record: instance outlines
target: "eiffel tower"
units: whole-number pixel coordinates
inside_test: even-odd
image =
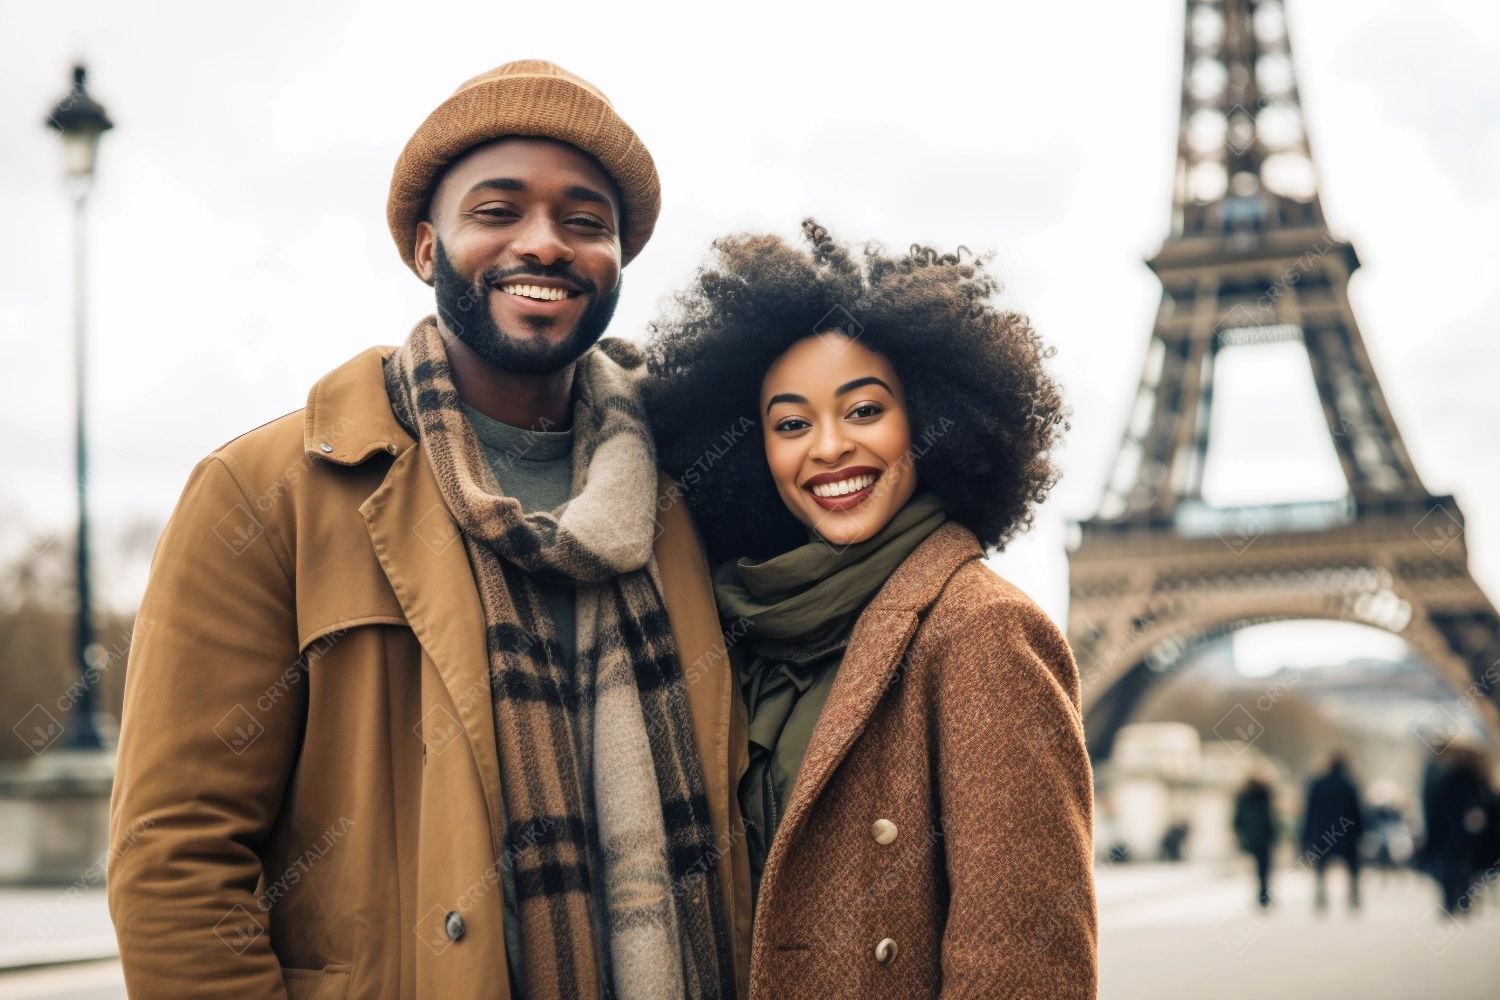
[[[1455,689],[1476,703],[1492,732],[1500,733],[1495,703],[1500,683],[1500,619],[1468,570],[1463,516],[1452,496],[1434,496],[1424,487],[1388,408],[1347,298],[1347,282],[1360,263],[1351,244],[1330,234],[1321,205],[1293,70],[1283,6],[1278,0],[1188,0],[1186,14],[1181,113],[1170,238],[1148,263],[1164,287],[1136,398],[1098,512],[1079,525],[1069,552],[1071,595],[1068,629],[1082,676],[1090,754],[1101,760],[1145,691],[1168,675],[1194,647],[1248,625],[1294,618],[1350,621],[1381,627],[1406,639]],[[1224,347],[1291,341],[1304,344],[1326,423],[1349,490],[1344,500],[1216,509],[1201,497],[1216,360]],[[1427,723],[1439,732],[1454,725],[1452,715],[1439,710]]]

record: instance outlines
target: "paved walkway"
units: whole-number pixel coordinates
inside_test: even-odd
[[[104,960],[45,967],[41,968],[0,972],[0,998],[7,1000],[127,1000],[119,960]]]
[[[1303,997],[1356,998],[1360,1000],[1493,1000],[1500,995],[1500,901],[1492,899],[1461,924],[1448,920],[1437,907],[1431,882],[1412,873],[1369,873],[1361,880],[1366,905],[1355,915],[1344,908],[1342,871],[1330,875],[1331,908],[1324,917],[1312,914],[1312,878],[1302,873],[1282,873],[1275,882],[1277,904],[1264,913],[1252,905],[1251,876],[1243,866],[1127,865],[1101,868],[1097,880],[1101,919],[1101,1000],[1299,1000]],[[118,960],[77,961],[115,954],[101,886],[69,896],[65,890],[0,890],[0,969],[26,962],[66,961],[70,964],[0,972],[0,1000],[125,1000]]]
[[[1500,900],[1499,884],[1464,922],[1449,920],[1440,909],[1434,883],[1414,873],[1365,872],[1360,879],[1364,906],[1352,915],[1343,904],[1347,883],[1341,869],[1329,873],[1330,910],[1323,916],[1313,914],[1313,879],[1307,872],[1282,872],[1273,882],[1274,905],[1266,912],[1253,905],[1253,879],[1248,866],[1137,865],[1102,868],[1096,877],[1101,915],[1101,1000],[1240,1000],[1274,1000],[1309,997],[1409,1000],[1433,996],[1449,1000],[1493,1000],[1500,995]]]
[[[115,957],[117,949],[103,884],[56,888],[0,889],[0,969],[39,964]]]

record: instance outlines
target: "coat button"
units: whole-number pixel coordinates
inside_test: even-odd
[[[874,955],[877,962],[884,965],[889,964],[895,960],[898,950],[897,943],[891,938],[884,938],[875,946]]]
[[[324,443],[320,445],[321,451],[325,453],[330,453],[334,450],[332,444]]]
[[[898,834],[898,828],[895,823],[888,819],[881,818],[872,823],[871,833],[878,845],[885,846],[891,844],[896,838]]]
[[[456,942],[462,938],[466,931],[466,924],[461,914],[456,911],[451,911],[446,914],[445,925],[445,932],[450,941]]]

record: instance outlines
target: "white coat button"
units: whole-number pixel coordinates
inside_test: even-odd
[[[334,450],[332,444],[324,443],[320,445],[321,451],[325,453],[330,453]]]
[[[455,911],[450,911],[445,917],[445,932],[450,941],[456,942],[462,938],[466,931],[466,925],[462,915]]]
[[[898,950],[897,943],[891,938],[884,938],[875,946],[874,955],[877,962],[884,965],[889,964],[895,960]]]
[[[881,818],[872,823],[871,833],[878,845],[885,846],[891,844],[898,836],[898,828],[895,823],[888,819]]]

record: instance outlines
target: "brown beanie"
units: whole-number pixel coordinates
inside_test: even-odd
[[[623,261],[627,264],[639,253],[651,236],[660,208],[660,186],[653,159],[633,130],[619,117],[604,94],[584,80],[544,60],[522,60],[505,64],[469,80],[427,117],[400,154],[393,175],[387,209],[389,227],[405,263],[415,271],[414,249],[417,223],[422,220],[434,188],[450,164],[477,145],[509,135],[547,137],[573,145],[594,157],[613,180],[621,197]]]

